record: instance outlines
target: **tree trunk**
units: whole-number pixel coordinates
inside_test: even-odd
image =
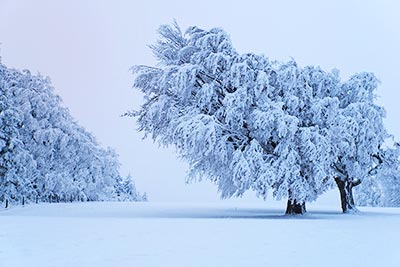
[[[37,195],[35,200],[36,204],[38,204],[39,199]]]
[[[296,200],[291,200],[289,199],[287,203],[286,215],[289,215],[302,214],[306,213],[306,209],[305,202],[298,203]]]
[[[26,205],[25,204],[25,198],[23,196],[22,201],[22,206]]]
[[[338,187],[340,194],[341,201],[341,205],[343,213],[353,213],[358,212],[357,208],[356,208],[353,196],[353,187],[359,185],[360,183],[361,182],[357,182],[355,183],[348,180],[349,179],[342,180],[336,176],[335,181]]]
[[[9,204],[9,202],[7,198],[6,200],[5,203],[6,201],[5,208],[8,208]]]

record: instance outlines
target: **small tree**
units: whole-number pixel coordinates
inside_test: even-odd
[[[353,196],[353,188],[372,175],[382,162],[381,152],[380,148],[388,135],[383,124],[383,120],[385,113],[382,107],[374,104],[375,92],[378,82],[374,75],[370,73],[361,73],[353,76],[339,88],[341,90],[337,93],[340,104],[340,110],[337,115],[335,120],[331,127],[333,134],[332,144],[336,155],[336,160],[332,165],[334,172],[334,177],[340,192],[342,209],[344,213],[357,211]]]

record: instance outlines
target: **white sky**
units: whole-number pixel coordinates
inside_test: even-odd
[[[398,1],[360,1],[296,1],[219,1],[213,0],[191,1],[128,1],[70,0],[66,1],[36,0],[0,0],[0,54],[3,63],[9,67],[24,68],[50,76],[57,92],[62,98],[74,117],[88,130],[93,133],[104,146],[111,146],[119,153],[124,175],[131,172],[139,189],[147,192],[152,201],[214,201],[218,199],[216,188],[207,182],[185,185],[184,180],[188,168],[185,163],[177,159],[173,149],[164,149],[148,140],[142,141],[142,134],[136,132],[136,126],[133,119],[119,117],[126,111],[138,107],[142,101],[141,96],[131,88],[133,78],[128,68],[137,64],[155,65],[155,61],[147,46],[156,40],[156,30],[160,24],[169,23],[175,18],[183,29],[195,25],[203,28],[222,27],[230,34],[235,47],[240,52],[250,52],[263,53],[272,59],[289,60],[292,56],[301,65],[319,65],[327,70],[338,68],[344,77],[360,71],[373,71],[382,82],[378,92],[380,96],[379,102],[384,105],[388,113],[386,123],[391,132],[400,137],[398,94],[397,80],[399,76],[400,52],[400,5]],[[247,200],[254,201],[254,196],[247,196]]]

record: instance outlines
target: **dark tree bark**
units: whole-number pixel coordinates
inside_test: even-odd
[[[286,215],[293,215],[300,214],[304,214],[306,213],[306,209],[305,202],[302,202],[300,203],[295,200],[293,200],[289,199],[287,203]]]
[[[5,208],[8,208],[9,204],[8,198],[7,200],[6,198],[5,204]]]
[[[356,208],[353,196],[353,188],[361,183],[360,181],[354,182],[350,181],[347,179],[343,180],[337,177],[335,177],[335,181],[338,187],[340,194],[341,201],[341,205],[343,213],[351,213],[358,212],[357,208]]]
[[[25,198],[23,196],[22,201],[22,206],[26,205],[25,204]]]

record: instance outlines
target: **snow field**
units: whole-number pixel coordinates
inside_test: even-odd
[[[99,202],[63,204],[44,204],[19,207],[0,211],[0,266],[15,267],[52,267],[83,266],[87,267],[118,266],[296,266],[398,266],[400,259],[397,245],[400,235],[398,228],[400,224],[400,209],[376,208],[363,208],[359,215],[342,215],[339,209],[318,204],[309,205],[309,214],[301,216],[284,216],[284,202],[253,204],[244,204],[227,201],[220,203],[189,204],[175,203]]]

